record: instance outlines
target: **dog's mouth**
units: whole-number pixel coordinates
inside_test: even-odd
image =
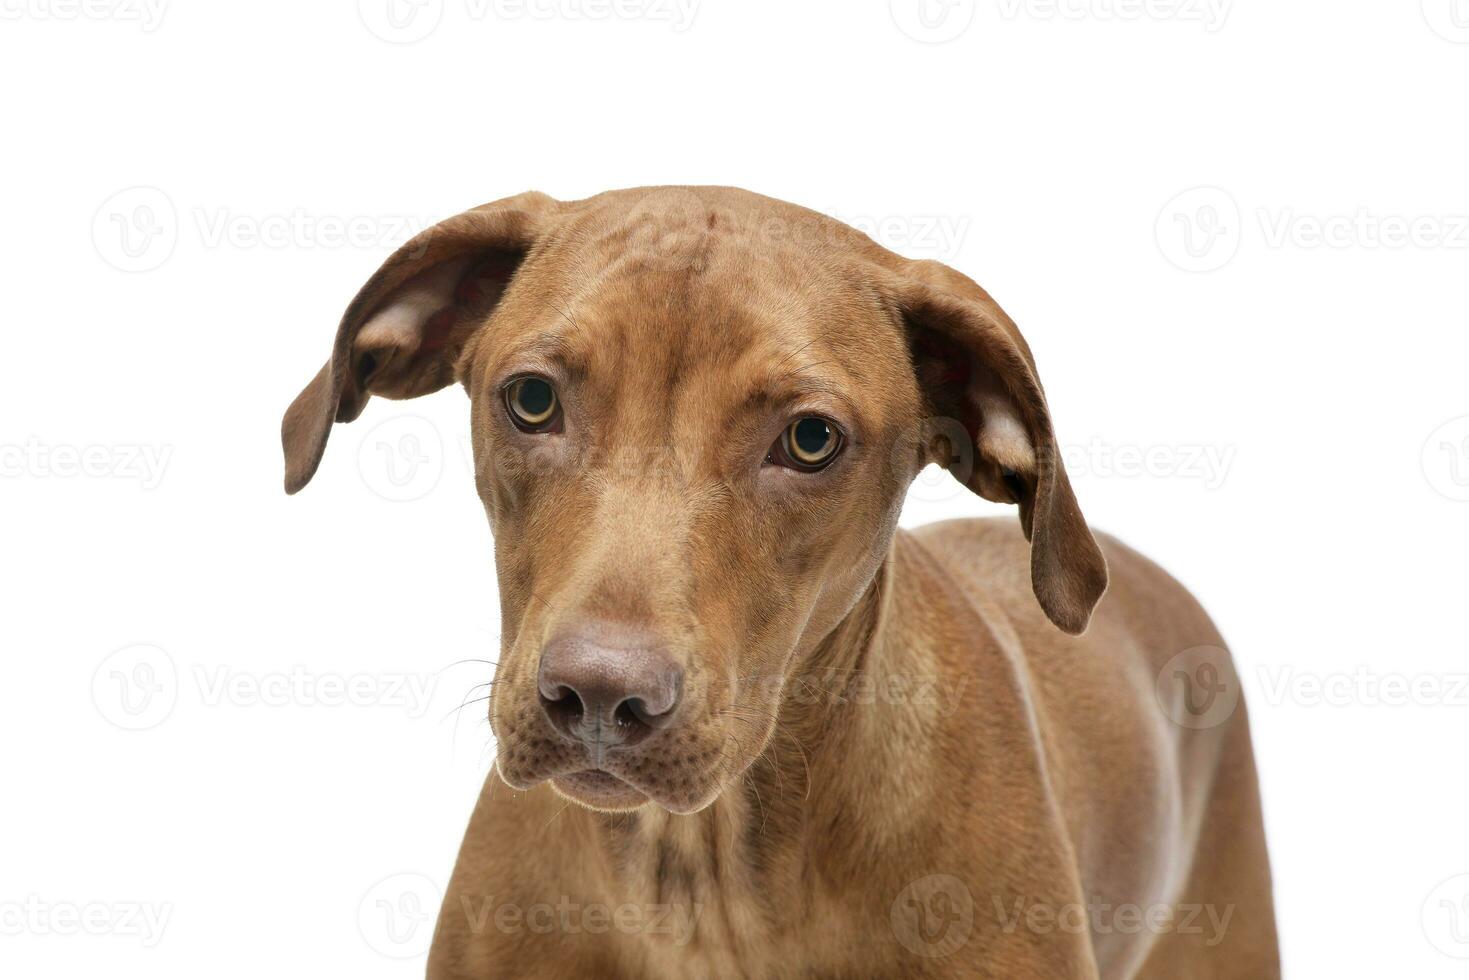
[[[603,769],[586,769],[553,777],[551,781],[554,788],[565,797],[596,809],[622,810],[637,807],[648,801],[649,797],[621,778]]]
[[[718,795],[725,760],[716,745],[702,750],[690,746],[679,753],[657,750],[651,752],[609,749],[597,759],[584,747],[542,740],[531,750],[512,748],[497,755],[496,766],[502,779],[513,788],[525,791],[546,780],[563,797],[593,809],[609,811],[629,811],[650,803],[674,813],[690,813],[705,807]]]

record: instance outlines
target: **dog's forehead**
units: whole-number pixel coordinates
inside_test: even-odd
[[[907,352],[894,316],[863,276],[860,249],[865,236],[817,214],[752,195],[726,197],[716,191],[708,198],[677,188],[626,199],[615,197],[569,219],[539,248],[510,298],[516,325],[498,339],[499,362],[525,354],[553,358],[571,373],[596,381],[628,380],[665,387],[713,384],[735,395],[777,386],[842,389],[852,394],[867,389],[892,387],[892,374],[906,370]]]

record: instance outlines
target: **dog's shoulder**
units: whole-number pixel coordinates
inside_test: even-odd
[[[1150,660],[1168,652],[1206,644],[1222,646],[1223,642],[1203,606],[1185,586],[1161,566],[1109,533],[1094,534],[1108,564],[1109,588],[1096,609],[1090,629],[1082,637],[1065,637],[1047,622],[1032,593],[1029,545],[1018,520],[1011,518],[970,518],[937,522],[906,532],[951,584],[992,620],[997,613],[1028,638],[1046,638],[1042,646],[1063,649],[1084,646],[1125,644],[1144,648]]]

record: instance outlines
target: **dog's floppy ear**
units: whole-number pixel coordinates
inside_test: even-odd
[[[1047,616],[1061,629],[1074,635],[1083,632],[1107,585],[1106,562],[1082,514],[1061,461],[1045,397],[1030,350],[1015,325],[983,289],[950,268],[931,262],[913,263],[897,287],[897,308],[904,324],[921,393],[932,415],[959,421],[967,436],[969,447],[937,447],[934,461],[944,465],[972,490],[990,500],[1019,504],[1022,527],[1032,546],[1032,587]],[[957,438],[957,428],[950,424],[951,438]],[[943,425],[933,431],[943,438]]]
[[[307,484],[317,470],[333,421],[350,422],[359,416],[371,394],[404,399],[438,390],[453,381],[455,359],[501,295],[558,204],[551,198],[532,192],[472,209],[427,229],[395,252],[361,288],[342,316],[330,359],[287,409],[282,424],[286,492],[295,493]]]

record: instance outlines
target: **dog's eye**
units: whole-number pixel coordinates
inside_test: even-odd
[[[542,378],[532,376],[519,379],[508,386],[505,393],[506,405],[512,421],[524,432],[545,432],[551,430],[559,418],[559,400],[552,385]]]
[[[817,416],[806,416],[795,421],[785,429],[767,457],[770,462],[797,470],[814,471],[823,468],[833,460],[842,446],[841,433],[830,421]]]

